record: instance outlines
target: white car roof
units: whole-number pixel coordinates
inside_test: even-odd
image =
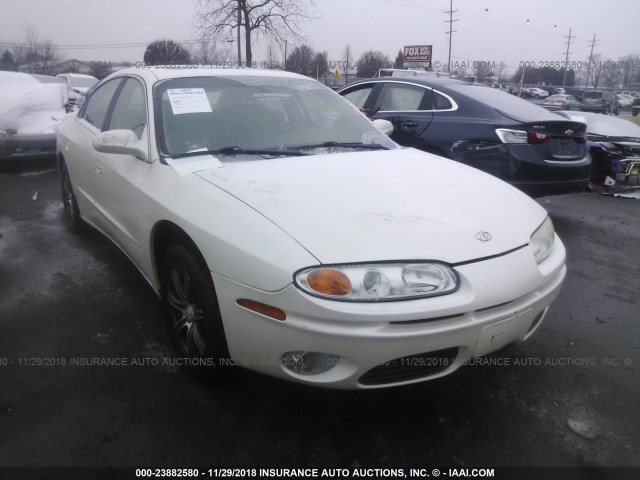
[[[239,76],[264,76],[276,78],[296,78],[309,80],[310,78],[305,76],[290,72],[279,70],[260,69],[250,68],[241,69],[211,68],[204,67],[188,66],[188,68],[169,68],[155,67],[143,68],[133,67],[120,70],[106,78],[112,78],[127,75],[137,75],[142,77],[149,83],[154,83],[159,80],[175,78],[201,77],[206,76],[218,77]]]

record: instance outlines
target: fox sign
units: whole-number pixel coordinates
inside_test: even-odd
[[[419,45],[417,46],[405,46],[403,60],[406,62],[430,62],[432,53],[432,45]]]

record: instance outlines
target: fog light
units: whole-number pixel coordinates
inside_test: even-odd
[[[294,373],[302,375],[314,375],[323,373],[333,368],[339,363],[340,356],[331,354],[315,352],[294,351],[284,354],[281,359],[281,364],[287,369]]]

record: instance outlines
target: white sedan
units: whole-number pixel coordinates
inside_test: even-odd
[[[535,87],[530,87],[528,89],[530,93],[533,98],[545,98],[549,96],[549,92],[543,89]]]
[[[132,69],[120,71],[101,82],[88,97],[80,111],[61,126],[57,143],[66,222],[76,232],[85,222],[102,232],[124,251],[162,299],[177,355],[192,374],[203,375],[219,372],[226,365],[238,365],[276,377],[312,385],[350,389],[380,388],[419,382],[449,374],[470,360],[529,337],[539,326],[565,279],[565,250],[545,210],[527,196],[498,179],[458,163],[412,149],[401,149],[344,99],[314,80],[284,72],[252,70],[207,70]]]

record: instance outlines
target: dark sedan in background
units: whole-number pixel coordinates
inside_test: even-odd
[[[387,119],[395,126],[391,138],[403,146],[413,147],[458,161],[497,176],[533,196],[566,193],[583,190],[588,184],[590,176],[590,161],[585,144],[586,125],[582,123],[561,117],[541,107],[498,90],[451,79],[429,77],[412,79],[390,78],[362,80],[349,85],[338,92],[373,119]]]

